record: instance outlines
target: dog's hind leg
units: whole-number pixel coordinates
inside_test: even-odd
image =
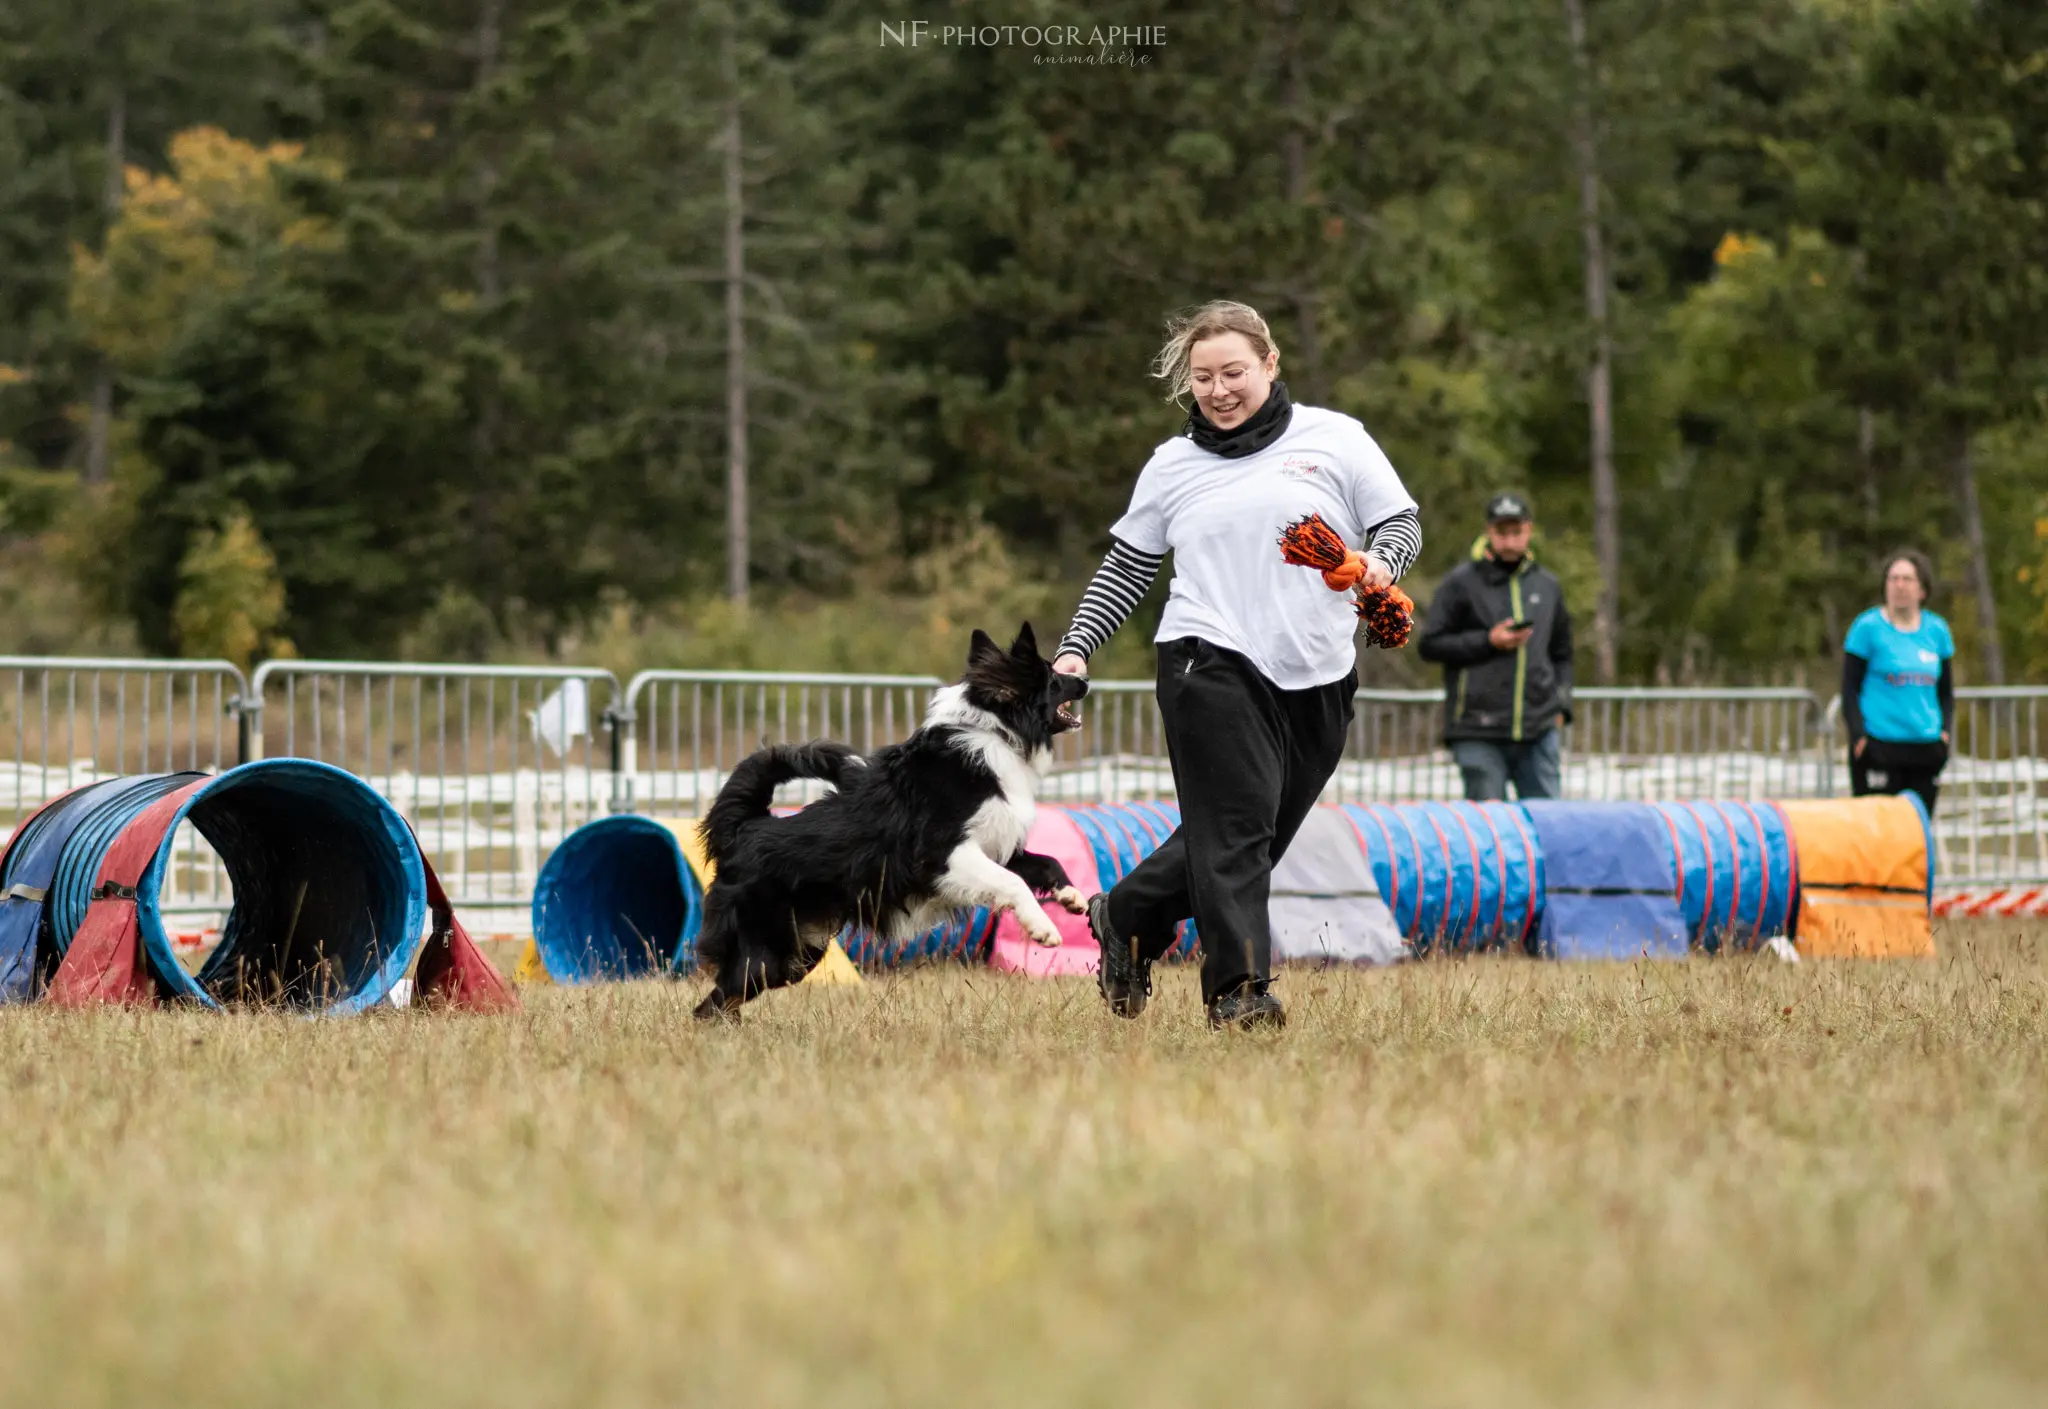
[[[699,1021],[737,1020],[743,1003],[760,991],[757,975],[762,967],[746,938],[743,896],[733,885],[714,883],[706,893],[704,918],[697,946],[698,966],[713,973],[713,987],[692,1014]]]
[[[715,942],[700,943],[700,951],[714,968],[714,987],[693,1014],[701,1020],[737,1020],[741,1006],[765,992],[802,981],[823,957],[833,932],[828,926],[803,924],[785,912],[775,918],[776,905],[753,902],[745,895],[735,896],[719,917],[721,927]],[[710,933],[713,921],[707,905],[706,934]]]
[[[937,887],[942,900],[962,908],[978,906],[1014,912],[1021,928],[1034,942],[1049,947],[1060,945],[1062,938],[1032,892],[1032,887],[1018,873],[995,862],[972,843],[962,843],[951,852]]]

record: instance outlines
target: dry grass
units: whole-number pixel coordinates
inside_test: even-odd
[[[2037,1329],[2048,1280],[2048,1058],[2043,1009],[2048,950],[2034,930],[1951,931],[1939,964],[1778,966],[1761,960],[1622,967],[1436,963],[1397,973],[1289,973],[1294,1025],[1282,1038],[1214,1038],[1199,1027],[1190,974],[1173,974],[1143,1023],[1113,1024],[1086,987],[930,971],[850,992],[778,994],[732,1032],[693,1028],[683,986],[529,993],[526,1013],[504,1021],[401,1014],[334,1024],[249,1015],[8,1013],[0,1021],[0,1075],[10,1093],[0,1172],[10,1218],[0,1239],[0,1401],[25,1404],[1204,1404],[2033,1404],[2048,1390],[2048,1341]]]

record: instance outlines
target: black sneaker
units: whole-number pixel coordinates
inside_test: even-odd
[[[1106,894],[1099,893],[1089,900],[1087,910],[1089,926],[1101,952],[1097,986],[1114,1014],[1135,1019],[1143,1012],[1151,992],[1150,962],[1139,956],[1137,939],[1114,937],[1108,914]]]
[[[1283,1003],[1261,985],[1247,984],[1217,999],[1208,1006],[1208,1021],[1212,1029],[1234,1028],[1245,1031],[1264,1029],[1278,1030],[1285,1027],[1286,1015]]]

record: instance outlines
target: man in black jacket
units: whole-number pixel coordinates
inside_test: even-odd
[[[1445,577],[1432,599],[1418,645],[1422,658],[1446,667],[1445,740],[1461,770],[1468,800],[1504,799],[1511,780],[1520,799],[1556,797],[1560,782],[1560,748],[1557,726],[1571,719],[1572,653],[1570,618],[1556,576],[1537,565],[1530,550],[1531,512],[1526,498],[1503,492],[1488,502],[1486,534],[1474,544],[1471,558]]]

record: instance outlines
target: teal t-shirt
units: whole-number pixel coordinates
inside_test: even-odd
[[[1880,608],[1871,608],[1857,617],[1846,636],[1845,651],[1869,662],[1859,697],[1865,732],[1871,738],[1893,743],[1924,743],[1938,741],[1943,728],[1936,687],[1943,663],[1954,655],[1954,645],[1948,625],[1941,616],[1923,609],[1917,630],[1908,633],[1891,624]]]

